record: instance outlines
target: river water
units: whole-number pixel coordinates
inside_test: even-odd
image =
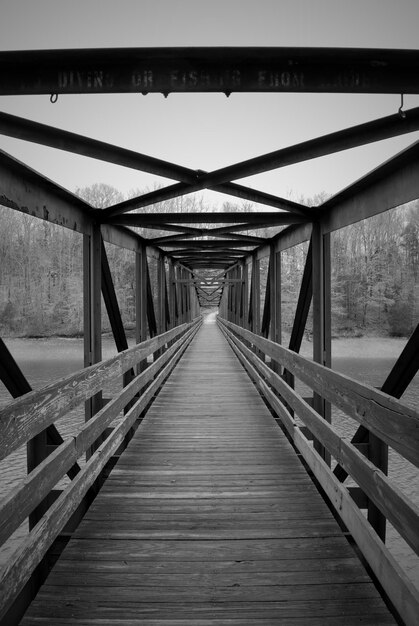
[[[38,389],[51,382],[80,369],[83,365],[83,339],[47,338],[49,339],[9,339],[5,342],[33,388]],[[333,368],[361,381],[377,387],[381,386],[404,345],[405,341],[397,339],[383,339],[361,338],[359,339],[340,339],[333,342]],[[419,470],[390,450],[389,475],[402,491],[419,506]],[[0,464],[0,498],[4,497],[25,475],[26,467],[25,450],[21,449]],[[392,553],[400,562],[415,584],[419,587],[419,559],[393,529],[389,526],[387,544]],[[64,438],[76,432],[84,420],[83,407],[71,413],[71,420],[67,417],[56,424]],[[332,417],[334,425],[342,437],[351,438],[358,424],[339,411],[335,410]],[[25,523],[0,550],[0,564],[5,561],[27,531]],[[416,410],[419,403],[419,377],[417,375],[402,398],[403,402]],[[117,352],[110,336],[103,339],[103,358],[108,358]],[[10,395],[0,382],[0,407],[10,402]],[[310,355],[311,345],[307,342],[302,348],[302,354]],[[109,389],[104,395],[112,395],[113,390]]]

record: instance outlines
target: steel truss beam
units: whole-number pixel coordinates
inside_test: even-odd
[[[353,223],[373,216],[384,211],[419,198],[419,140],[396,155],[345,189],[334,196],[318,207],[318,217],[322,222],[324,232],[331,232]]]
[[[323,233],[329,233],[359,221],[373,216],[416,199],[419,197],[419,142],[416,142],[328,200],[317,208],[317,219],[322,222]],[[290,248],[309,239],[312,231],[311,224],[290,226],[271,239],[277,252]],[[270,249],[268,244],[257,248],[256,254],[259,259],[268,255]]]
[[[258,174],[316,158],[418,130],[419,126],[419,107],[404,112],[405,117],[395,114],[329,134],[291,146],[208,173],[202,172],[197,182],[188,185],[181,183],[160,189],[131,200],[109,208],[105,210],[105,215],[111,215],[156,203],[208,188],[220,191],[226,182]],[[287,207],[284,200],[268,196],[264,199],[248,198],[253,201],[302,214],[309,215],[309,211],[303,205],[291,204]],[[242,194],[250,190],[231,183],[229,185],[231,195],[237,195],[232,192],[241,190]],[[246,198],[246,195],[238,196]]]
[[[160,224],[167,224],[169,227],[169,222],[176,224],[211,223],[215,224],[222,223],[243,223],[244,219],[249,226],[255,224],[272,226],[277,225],[300,223],[304,223],[309,221],[309,219],[298,215],[294,215],[284,212],[254,212],[250,213],[236,212],[193,212],[189,213],[140,213],[119,215],[108,219],[105,223],[116,224],[122,224],[132,226],[147,226],[151,228],[155,227],[160,228]]]
[[[168,246],[173,242],[176,242],[183,239],[194,239],[195,237],[202,236],[213,235],[211,231],[213,229],[200,229],[200,232],[197,234],[181,234],[170,236],[158,238],[150,240],[154,243],[163,247]],[[266,238],[259,237],[248,235],[241,235],[233,233],[227,232],[229,233],[222,233],[218,235],[218,237],[235,239],[247,242],[251,244],[263,244],[266,242]]]
[[[0,133],[5,135],[108,162],[172,179],[183,181],[161,190],[152,191],[139,197],[122,202],[102,211],[107,216],[150,205],[156,202],[154,198],[156,194],[161,194],[160,201],[189,193],[189,185],[195,185],[205,173],[180,166],[163,160],[67,131],[5,113],[0,113]],[[215,187],[214,191],[288,211],[295,211],[301,214],[306,212],[305,207],[297,203],[243,186],[227,182]]]
[[[249,242],[241,239],[231,239],[209,240],[205,239],[201,240],[179,240],[168,243],[163,247],[180,248],[187,248],[212,249],[230,247],[250,247]]]
[[[0,150],[0,204],[2,205],[72,230],[79,233],[89,234],[94,221],[95,211],[90,205],[78,197],[14,158],[5,152]],[[144,239],[129,229],[110,225],[101,225],[102,237],[108,242],[134,251],[138,250],[140,243],[145,243]],[[150,254],[158,257],[162,252],[156,246],[150,246]]]
[[[133,210],[160,203],[208,188],[214,191],[272,207],[301,215],[309,215],[310,209],[300,204],[257,190],[233,183],[225,183],[221,185],[208,185],[200,182],[201,175],[194,184],[190,184],[182,182],[173,184],[116,204],[103,210],[103,218],[106,219],[113,216],[126,213]]]
[[[0,95],[29,94],[102,93],[144,93],[158,92],[166,95],[173,92],[287,92],[370,93],[419,93],[419,52],[414,50],[343,48],[250,47],[129,48],[15,51],[0,52]]]
[[[271,309],[271,271],[272,273],[271,263],[269,263],[267,276],[266,283],[265,296],[261,327],[261,335],[266,338],[268,338],[269,333]]]

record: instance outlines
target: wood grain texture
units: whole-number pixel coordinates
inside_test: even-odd
[[[40,390],[32,391],[2,408],[0,412],[1,437],[0,442],[0,460],[6,457],[20,446],[82,402],[101,390],[106,383],[122,375],[166,343],[186,332],[188,328],[192,327],[192,323],[179,326],[157,337],[153,338],[126,350],[107,360],[86,368],[48,385]]]
[[[419,467],[419,413],[389,395],[338,372],[332,370],[297,354],[278,344],[259,336],[228,321],[221,320],[225,326],[240,337],[253,344],[261,351],[283,365],[288,370],[317,393],[374,433],[378,437],[384,441],[412,463]]]
[[[328,465],[310,444],[284,405],[273,392],[271,388],[259,377],[260,368],[258,363],[263,363],[254,354],[242,345],[239,351],[237,341],[230,332],[221,326],[232,348],[250,376],[256,383],[267,402],[281,419],[296,447],[302,455],[316,478],[335,508],[339,517],[351,533],[358,547],[401,617],[405,624],[416,626],[419,613],[419,597],[418,590],[408,576],[383,543],[378,535],[372,528],[354,502],[350,494],[331,472]],[[377,475],[377,490],[380,491],[380,481]],[[242,352],[246,350],[246,358]]]
[[[0,545],[12,533],[47,495],[72,465],[103,432],[126,406],[136,393],[140,393],[154,378],[181,346],[190,333],[194,332],[193,327],[172,345],[163,355],[132,381],[117,395],[91,418],[76,435],[62,443],[57,449],[37,466],[26,478],[22,480],[0,505]]]
[[[333,457],[349,474],[375,504],[417,554],[419,553],[419,508],[405,496],[396,484],[392,481],[357,449],[338,434],[330,424],[325,420],[296,392],[277,374],[273,371],[235,336],[229,332],[228,338],[232,343],[233,350],[239,349],[237,356],[242,360],[244,355],[246,361],[242,361],[248,372],[277,413],[282,418],[292,438],[296,424],[292,420],[290,413],[286,409],[267,387],[261,376],[275,389],[283,400],[295,411],[298,416]]]
[[[203,326],[160,393],[23,620],[22,625],[36,624],[179,625],[314,624],[395,624],[379,594],[293,451],[215,324]]]
[[[73,513],[106,464],[122,443],[127,433],[139,416],[146,408],[170,374],[200,326],[196,326],[191,328],[185,336],[185,340],[180,348],[158,374],[138,400],[89,459],[83,468],[69,485],[54,502],[30,532],[14,551],[5,565],[0,570],[0,616],[4,615],[24,586],[54,540],[62,530]]]

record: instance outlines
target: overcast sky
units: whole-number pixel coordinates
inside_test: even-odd
[[[281,46],[419,48],[419,0],[174,0],[0,0],[0,50],[115,47],[169,46]],[[397,112],[400,105],[400,96],[304,94],[233,94],[228,99],[222,94],[172,94],[165,100],[161,94],[149,94],[60,96],[56,104],[51,104],[48,96],[0,97],[0,110],[66,129],[196,169],[211,170],[339,129]],[[322,191],[334,193],[419,138],[416,133],[411,135],[275,171],[240,181],[244,184],[285,197],[309,197]],[[107,182],[127,194],[131,189],[152,187],[155,182],[170,182],[155,177],[0,136],[0,147],[70,190],[97,182]],[[217,205],[227,198],[207,191],[204,199]],[[405,108],[419,105],[419,96],[405,95]]]

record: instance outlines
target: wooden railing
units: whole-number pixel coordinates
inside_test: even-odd
[[[358,448],[340,436],[332,426],[276,372],[265,361],[266,356],[311,388],[316,393],[365,427],[410,462],[419,468],[419,414],[385,393],[311,361],[274,342],[218,317],[219,325],[237,356],[274,412],[280,419],[294,444],[303,457],[351,534],[392,603],[407,624],[417,624],[419,617],[419,592],[386,547],[355,503],[348,489],[336,478],[329,465],[315,449],[310,440],[310,433],[325,447],[335,462],[342,466],[353,480],[374,503],[405,541],[419,555],[419,509],[386,475],[364,456]]]
[[[0,570],[0,621],[24,588],[54,541],[61,532],[103,470],[174,367],[200,326],[201,317],[190,323],[184,324],[126,350],[114,357],[91,366],[51,384],[38,391],[33,391],[12,402],[0,411],[0,461],[5,458],[76,407],[99,393],[105,385],[141,364],[152,354],[165,348],[161,355],[108,402],[87,422],[83,425],[75,436],[65,440],[16,486],[0,504],[0,546],[4,543],[12,534],[51,493],[53,489],[83,455],[87,452],[87,462],[76,471],[73,480],[62,490],[55,494],[55,499],[15,550],[6,564]],[[115,427],[109,427],[123,410],[124,414]]]

